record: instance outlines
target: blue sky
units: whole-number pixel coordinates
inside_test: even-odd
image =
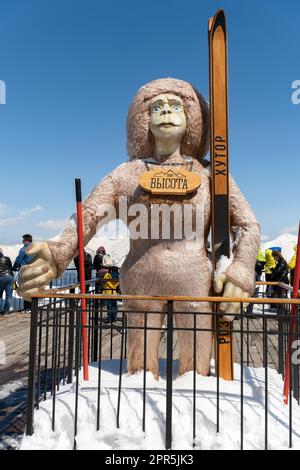
[[[0,79],[6,82],[6,105],[0,105],[1,190],[0,195],[0,245],[17,243],[23,233],[28,232],[41,239],[56,235],[62,222],[74,211],[74,177],[81,177],[85,196],[104,175],[126,159],[125,120],[130,100],[141,85],[153,79],[168,76],[177,77],[192,82],[208,99],[208,64],[207,21],[220,6],[226,10],[229,34],[230,155],[231,171],[254,210],[262,226],[262,234],[272,236],[296,226],[299,218],[299,176],[300,172],[299,145],[300,107],[291,102],[292,82],[300,79],[299,58],[300,31],[299,27],[300,3],[296,1],[226,0],[222,1],[176,0],[135,0],[108,2],[97,0],[8,0],[1,2],[0,49]]]

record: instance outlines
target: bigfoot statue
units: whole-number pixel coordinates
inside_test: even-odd
[[[131,236],[130,250],[121,270],[121,288],[123,294],[165,296],[180,295],[198,297],[210,295],[213,278],[211,263],[207,250],[207,239],[210,229],[210,218],[211,204],[209,163],[204,159],[208,146],[208,109],[205,101],[198,91],[188,83],[177,79],[166,78],[150,82],[139,90],[130,107],[127,120],[127,142],[130,161],[121,165],[102,180],[83,203],[84,243],[88,243],[100,226],[115,218],[123,218],[125,223],[130,224],[134,219],[130,207],[137,203],[145,209],[147,215],[146,226],[140,223],[140,228],[145,236]],[[230,182],[230,218],[232,237],[232,255],[230,260],[214,279],[216,291],[226,297],[247,297],[254,290],[254,267],[259,245],[259,226],[251,209],[232,178]],[[61,275],[77,253],[77,234],[74,221],[64,231],[57,242],[48,241],[32,245],[27,253],[35,256],[35,261],[21,269],[19,294],[28,299],[52,279]],[[160,233],[153,236],[148,226],[152,224],[152,209],[159,204],[169,208],[174,205],[182,208],[187,205],[202,210],[202,236],[188,237],[183,233],[181,237],[176,237],[172,231],[167,238]],[[141,176],[152,169],[188,170],[197,175],[199,183],[194,192],[168,194],[150,193],[140,184]],[[144,314],[140,311],[159,312],[148,316],[147,325],[160,329],[164,319],[166,304],[158,301],[130,301],[125,304],[129,326],[143,326]],[[127,363],[129,373],[143,369],[143,330],[129,330]],[[208,303],[174,302],[174,314],[177,327],[193,328],[194,316],[183,312],[211,312],[212,306]],[[208,331],[197,332],[197,346],[196,369],[199,374],[208,375],[212,348],[212,334]],[[193,331],[178,331],[180,374],[193,369]],[[158,377],[158,353],[160,338],[160,330],[149,330],[147,338],[147,369]],[[206,330],[211,329],[212,317],[206,314],[197,316],[197,327]],[[220,306],[222,313],[236,313],[240,305],[223,302]],[[120,210],[120,200],[126,200],[129,206],[128,217],[124,217]],[[163,222],[161,213],[158,217],[160,226]],[[175,214],[171,224],[173,229],[176,221]]]

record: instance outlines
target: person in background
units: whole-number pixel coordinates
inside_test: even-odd
[[[12,264],[10,258],[4,255],[2,249],[0,249],[0,308],[0,312],[1,316],[6,316],[11,309],[13,293],[14,278],[12,268]],[[5,290],[5,302],[3,307],[3,302],[2,298]]]
[[[256,282],[260,281],[266,262],[265,255],[262,249],[259,249],[257,258],[255,266],[255,272]],[[253,308],[254,304],[250,302],[247,308],[247,314],[252,315],[253,311]],[[259,286],[257,286],[255,290],[255,292],[254,297],[258,297],[259,291]]]
[[[103,280],[105,275],[109,272],[109,268],[104,266],[103,265],[103,259],[106,255],[106,251],[104,247],[100,246],[97,250],[94,259],[93,263],[93,267],[96,271],[98,279]],[[100,280],[99,287],[99,291],[98,291],[100,294],[103,293],[104,286],[104,282]]]
[[[92,262],[92,256],[84,250],[84,259],[85,277],[85,281],[91,280],[92,276],[92,267],[93,269]],[[79,255],[78,255],[74,258],[74,262],[77,272],[78,281],[80,284],[80,278],[79,259]],[[90,285],[86,284],[86,293],[90,292],[89,291]]]
[[[265,255],[262,249],[259,249],[257,258],[255,266],[256,279],[257,283],[259,281],[261,281],[262,274],[266,264],[266,260]]]
[[[265,252],[265,274],[266,280],[267,282],[271,282],[272,274],[272,269],[275,268],[276,264],[276,262],[273,256],[273,253],[271,249],[267,249]]]
[[[265,267],[265,278],[266,282],[271,282],[272,278],[272,269],[275,268],[276,264],[275,260],[273,257],[272,251],[271,249],[267,249],[266,251],[265,249],[265,262],[266,260]],[[273,292],[272,286],[268,285],[266,289],[266,297],[272,297],[272,290]]]
[[[275,247],[269,247],[269,248],[272,252],[277,251],[281,253],[282,253],[282,248],[278,246],[273,246]]]
[[[289,284],[288,273],[288,265],[286,261],[280,252],[274,249],[273,253],[273,257],[276,263],[276,265],[272,270],[272,275],[271,280],[275,282],[281,282],[287,284]],[[277,297],[281,298],[286,296],[286,290],[278,286],[274,286],[273,293],[273,297]]]
[[[103,276],[106,281],[104,285],[104,290],[103,294],[108,295],[113,295],[118,293],[119,283],[119,270],[117,266],[109,267],[109,271]],[[112,322],[116,321],[118,312],[117,300],[110,299],[106,301],[107,305],[107,321]]]
[[[24,234],[22,238],[23,246],[20,250],[12,268],[12,270],[18,272],[21,268],[23,266],[31,262],[33,258],[32,256],[27,255],[26,250],[32,243],[32,235],[30,234]],[[24,300],[24,310],[27,311],[31,310],[31,302]]]
[[[296,262],[297,252],[297,245],[295,245],[294,248],[295,253],[294,254],[288,266],[290,270],[290,283],[292,287],[294,284],[294,274]]]

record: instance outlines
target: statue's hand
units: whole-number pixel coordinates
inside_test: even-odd
[[[34,256],[33,262],[24,266],[20,269],[18,294],[26,300],[30,300],[32,295],[40,291],[42,287],[56,277],[57,273],[56,264],[47,242],[42,242],[33,244],[26,250],[27,255]]]
[[[223,274],[219,274],[215,280],[215,292],[219,294],[223,292],[223,297],[232,297],[245,298],[249,297],[249,292],[243,292],[241,288],[238,287],[232,283],[228,281],[226,274],[222,273]],[[234,315],[240,313],[240,304],[233,302],[221,302],[219,307],[220,311],[224,314],[223,318],[227,321],[231,321],[234,319]],[[244,303],[243,307],[244,311],[247,308],[248,304]],[[233,314],[231,315],[227,315],[225,314]]]

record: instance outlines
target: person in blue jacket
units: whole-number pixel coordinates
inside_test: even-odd
[[[31,261],[33,257],[28,255],[27,256],[26,249],[31,245],[32,241],[32,235],[28,234],[24,234],[26,235],[23,235],[23,246],[19,251],[19,253],[14,263],[13,267],[13,271],[19,271],[22,266],[27,264]]]
[[[13,267],[13,271],[19,271],[21,267],[29,263],[30,263],[33,258],[32,256],[27,255],[26,250],[32,243],[32,235],[30,234],[24,234],[22,238],[23,238],[23,246],[20,250],[18,255],[14,263]],[[25,301],[24,299],[24,310],[30,310],[31,308],[31,302]]]

